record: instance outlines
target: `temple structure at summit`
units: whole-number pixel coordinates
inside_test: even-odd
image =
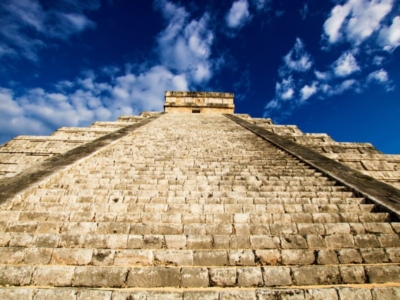
[[[165,92],[164,112],[144,112],[139,116],[121,116],[116,122],[96,122],[88,127],[62,127],[49,136],[19,136],[0,147],[0,299],[102,299],[106,300],[159,299],[372,299],[400,299],[400,155],[385,155],[369,143],[338,143],[326,134],[304,133],[295,125],[277,125],[270,119],[234,113],[234,95],[230,93],[196,92]]]

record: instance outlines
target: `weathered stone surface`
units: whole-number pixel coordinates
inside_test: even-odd
[[[76,295],[78,291],[70,290],[56,290],[46,289],[42,289],[37,291],[34,297],[35,300],[54,300],[75,300],[77,299]]]
[[[238,286],[243,287],[249,287],[262,286],[263,284],[263,278],[261,268],[253,267],[249,267],[247,268],[242,268],[238,269],[237,275],[238,277],[237,282],[238,280]]]
[[[267,286],[288,286],[293,284],[292,280],[290,268],[280,267],[264,267],[263,269],[263,273],[264,285]]]
[[[209,285],[209,276],[207,268],[182,268],[181,273],[181,287],[208,287]]]
[[[0,288],[0,299],[15,300],[31,300],[33,295],[34,290],[30,289],[10,289]]]
[[[128,270],[127,268],[121,268],[111,267],[107,268],[103,267],[76,267],[73,278],[73,286],[90,287],[121,287],[124,285],[126,277]]]
[[[367,289],[344,288],[342,288],[340,289],[339,290],[339,294],[341,299],[347,299],[368,300],[373,299],[372,296],[371,291]]]
[[[178,287],[180,284],[181,277],[179,268],[159,267],[148,267],[144,268],[132,268],[129,272],[128,277],[126,282],[126,286],[131,287]]]
[[[292,268],[293,276],[295,284],[300,285],[322,285],[337,284],[341,282],[341,280],[338,268],[333,266],[305,266],[303,267]]]
[[[39,286],[71,286],[74,274],[74,268],[72,267],[53,266],[49,267],[44,266],[36,267],[35,271],[32,277],[32,283]]]
[[[236,272],[236,268],[213,268],[209,270],[210,282],[213,286],[225,287],[234,286],[236,282],[236,278],[237,276]]]

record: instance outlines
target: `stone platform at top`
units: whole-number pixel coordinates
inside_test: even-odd
[[[222,113],[230,114],[234,113],[234,93],[206,92],[189,92],[167,91],[165,94],[165,98],[164,111],[174,113],[217,113],[224,114]]]

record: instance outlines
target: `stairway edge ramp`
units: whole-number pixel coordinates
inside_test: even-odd
[[[400,190],[392,186],[360,172],[332,159],[322,155],[317,152],[290,140],[285,137],[276,134],[251,123],[232,114],[224,114],[224,116],[284,151],[288,153],[319,171],[325,175],[349,188],[356,194],[360,194],[369,200],[393,214],[400,220]]]
[[[54,174],[73,164],[94,154],[108,146],[112,143],[116,142],[130,133],[150,123],[161,116],[166,113],[159,113],[136,123],[122,128],[100,137],[94,140],[69,150],[61,154],[45,160],[26,169],[13,177],[0,179],[0,204],[4,203],[19,193],[27,190],[31,188],[33,184],[39,183]]]

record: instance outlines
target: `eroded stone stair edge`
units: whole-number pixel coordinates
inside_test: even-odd
[[[328,176],[353,190],[355,192],[360,194],[394,214],[399,218],[400,216],[400,190],[390,185],[363,174],[358,171],[351,168],[322,155],[301,145],[291,141],[284,137],[271,132],[256,125],[250,123],[232,114],[223,114],[228,118],[283,150],[304,162]]]
[[[79,160],[89,156],[109,145],[113,142],[115,142],[141,127],[148,124],[163,115],[165,113],[160,113],[160,114],[149,117],[135,124],[129,125],[111,133],[72,149],[55,157],[52,157],[40,163],[28,168],[19,174],[13,177],[0,179],[0,205],[13,197],[18,193],[28,188],[32,185],[61,170],[65,167],[71,165]]]

